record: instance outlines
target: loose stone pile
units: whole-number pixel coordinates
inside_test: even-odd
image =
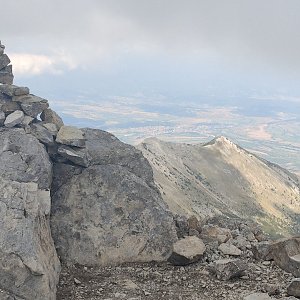
[[[173,252],[168,261],[174,265],[179,266],[183,266],[197,262],[197,261],[206,266],[212,276],[221,281],[227,281],[240,278],[245,279],[251,279],[252,273],[251,266],[261,264],[267,267],[275,264],[285,271],[292,274],[295,278],[285,287],[287,295],[300,298],[300,237],[289,238],[272,241],[267,238],[257,224],[238,219],[227,219],[223,217],[213,219],[201,224],[194,216],[187,219],[181,216],[176,216],[175,219],[179,241],[174,244],[173,248]],[[264,293],[251,295],[242,299],[249,300],[250,298],[254,300],[273,299],[268,296],[276,295],[280,294],[277,286],[266,285]],[[261,273],[255,272],[258,276]]]

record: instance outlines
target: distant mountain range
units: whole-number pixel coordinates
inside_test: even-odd
[[[265,231],[275,236],[294,234],[300,231],[300,178],[296,175],[247,151],[235,144],[225,137],[221,136],[205,144],[189,144],[165,142],[155,138],[149,138],[137,146],[149,161],[153,169],[155,181],[158,186],[165,201],[172,212],[185,215],[195,215],[202,219],[216,215],[224,215],[228,217],[239,217],[253,220],[261,224]]]

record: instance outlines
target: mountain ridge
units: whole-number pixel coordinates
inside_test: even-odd
[[[190,215],[194,214],[200,218],[211,217],[215,215],[225,215],[251,219],[261,224],[266,230],[275,235],[279,233],[285,235],[298,231],[297,221],[300,210],[300,181],[298,176],[273,163],[267,161],[244,149],[223,136],[219,136],[204,144],[189,144],[164,142],[156,138],[149,138],[137,146],[149,161],[153,169],[155,180],[163,196],[171,211],[175,213]]]

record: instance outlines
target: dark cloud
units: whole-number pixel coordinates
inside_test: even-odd
[[[116,57],[123,53],[160,54],[167,55],[204,57],[214,55],[220,58],[226,63],[240,66],[256,64],[259,68],[268,67],[296,72],[300,71],[300,60],[298,59],[300,51],[300,19],[298,15],[300,8],[300,0],[228,0],[224,1],[216,0],[117,0],[75,0],[69,1],[47,0],[0,0],[2,10],[1,21],[0,38],[15,52],[21,52],[39,54],[63,53],[64,57],[69,56],[79,64],[86,64],[110,57]]]

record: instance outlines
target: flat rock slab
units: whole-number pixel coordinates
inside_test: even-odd
[[[235,256],[239,256],[243,253],[242,252],[240,249],[233,245],[232,244],[222,243],[218,248],[223,254],[228,255]]]
[[[245,270],[247,270],[247,264],[241,260],[239,259],[221,259],[223,260],[218,260],[209,266],[210,270],[214,273],[219,280],[229,280],[233,278],[240,277],[243,275]]]
[[[71,146],[81,147],[85,147],[85,143],[86,139],[85,140],[84,134],[81,130],[75,127],[71,126],[62,126],[58,132],[57,134],[56,141],[58,143]]]
[[[15,85],[7,84],[2,84],[4,85],[0,85],[0,92],[1,92],[11,97],[15,96],[28,95],[29,93],[29,88],[27,87],[20,87]]]
[[[19,124],[23,121],[24,117],[24,115],[23,111],[17,110],[7,116],[4,122],[5,127],[6,127],[10,128],[15,126]]]
[[[172,253],[168,260],[168,261],[174,265],[187,265],[195,262],[200,260],[202,257],[206,249],[205,245],[202,240],[195,236],[188,236],[174,243]]]

